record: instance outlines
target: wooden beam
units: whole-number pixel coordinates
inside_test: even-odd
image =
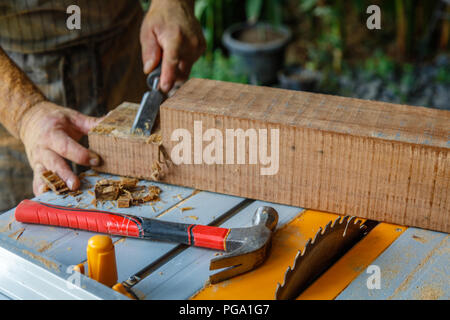
[[[449,141],[450,115],[448,111],[302,92],[198,79],[191,79],[161,106],[161,130],[164,148],[175,163],[164,178],[165,182],[216,192],[342,214],[348,214],[375,220],[448,232],[450,231],[450,170]],[[104,123],[116,128],[116,121],[122,129],[105,133],[97,128],[89,135],[90,147],[104,159],[103,165],[97,169],[104,172],[150,179],[151,165],[158,153],[155,145],[146,143],[146,138],[128,134],[137,106],[127,105],[109,115]],[[240,129],[250,137],[243,136],[244,157],[240,159],[239,139],[232,136]]]

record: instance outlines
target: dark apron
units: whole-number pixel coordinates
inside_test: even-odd
[[[146,89],[145,77],[142,71],[141,52],[139,40],[139,31],[143,13],[138,1],[128,0],[91,0],[87,1],[41,0],[0,0],[0,44],[7,54],[28,76],[40,89],[49,100],[57,104],[75,109],[89,115],[101,116],[124,101],[139,102]],[[32,197],[32,170],[28,164],[22,143],[13,137],[0,125],[0,212],[13,207],[22,199]],[[81,31],[74,32],[66,28],[66,20],[69,15],[65,13],[65,8],[71,4],[77,4],[81,10]]]

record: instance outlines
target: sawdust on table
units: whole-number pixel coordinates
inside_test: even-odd
[[[445,296],[444,290],[442,288],[438,287],[428,286],[423,286],[425,287],[417,288],[417,291],[414,291],[414,298],[418,300],[437,300]]]
[[[149,202],[156,201],[160,201],[159,197],[161,190],[158,186],[137,186],[139,180],[134,178],[127,178],[123,177],[118,180],[108,179],[104,179],[98,180],[95,186],[95,201],[116,201],[117,207],[124,208]]]
[[[12,216],[10,217],[8,223],[0,228],[0,233],[3,233],[7,231],[10,231],[13,223],[15,222],[15,218],[14,215],[10,215]]]
[[[25,230],[25,228],[21,228],[17,230],[16,231],[9,235],[7,236],[10,238],[15,238],[15,240],[19,240],[19,239],[22,235]]]
[[[38,249],[36,250],[40,253],[44,253],[43,252],[48,250],[49,249],[53,246],[53,243],[48,242],[44,240],[42,241],[41,241]]]
[[[60,271],[59,266],[55,263],[33,253],[25,249],[23,249],[22,252],[23,253],[36,260],[42,263],[47,267],[59,272]]]

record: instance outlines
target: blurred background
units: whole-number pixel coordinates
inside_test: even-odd
[[[196,0],[195,13],[202,25],[207,43],[207,51],[193,67],[191,77],[204,78],[325,93],[358,98],[424,106],[450,110],[450,60],[449,47],[450,25],[450,0],[262,0]],[[378,5],[381,10],[381,29],[369,30],[365,24],[371,14],[365,12],[370,5]],[[148,8],[148,1],[142,1],[144,8]]]

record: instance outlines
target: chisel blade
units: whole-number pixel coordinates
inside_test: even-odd
[[[141,133],[145,135],[150,135],[154,125],[159,112],[160,106],[164,99],[163,94],[158,90],[152,90],[145,93],[143,97],[141,102],[133,124],[131,130],[132,133]]]

